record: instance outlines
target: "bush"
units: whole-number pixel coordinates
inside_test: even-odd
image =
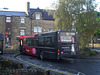
[[[95,56],[97,53],[95,51],[91,51],[89,48],[85,47],[84,49],[80,49],[80,55],[89,56]]]
[[[84,55],[89,56],[91,52],[92,51],[88,48],[86,47],[82,49],[80,49],[80,55]]]
[[[90,55],[93,56],[95,56],[97,53],[95,51],[91,51]]]

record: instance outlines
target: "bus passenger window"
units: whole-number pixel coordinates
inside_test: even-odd
[[[55,37],[53,36],[51,36],[51,46],[54,47],[55,41]]]
[[[45,45],[50,46],[51,44],[51,37],[45,37]]]
[[[55,39],[53,35],[51,38],[51,42],[54,43],[55,43]]]
[[[26,40],[26,46],[30,46],[30,39],[28,37]]]
[[[42,46],[44,45],[44,37],[39,37],[39,45]]]
[[[30,40],[30,45],[33,46],[34,46],[34,39],[32,37]]]

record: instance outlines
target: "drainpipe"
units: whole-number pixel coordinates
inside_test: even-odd
[[[31,18],[31,23],[30,30],[30,34],[32,34],[32,16]]]

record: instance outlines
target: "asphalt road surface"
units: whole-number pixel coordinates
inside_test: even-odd
[[[70,72],[71,73],[76,74],[80,72],[85,74],[86,75],[100,75],[100,59],[72,59],[68,58],[63,60],[47,60],[49,59],[42,60],[36,57],[27,55],[21,55],[19,56],[21,60],[26,61],[33,64],[38,65],[42,67],[44,67],[50,69],[58,70],[66,72]]]

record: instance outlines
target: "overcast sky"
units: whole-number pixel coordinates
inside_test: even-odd
[[[26,11],[26,3],[29,1],[30,2],[30,6],[31,8],[35,8],[39,7],[41,9],[53,9],[52,3],[57,2],[57,0],[4,0],[0,0],[0,10],[2,10],[2,8],[7,7],[5,8],[9,8],[10,11]],[[99,9],[100,7],[100,0],[96,0],[97,3],[98,1],[98,5],[97,10],[100,11]]]

